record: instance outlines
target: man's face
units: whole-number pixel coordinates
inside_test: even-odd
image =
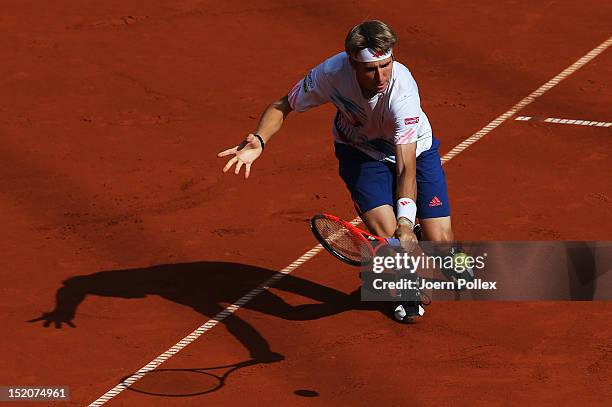
[[[352,60],[352,64],[356,71],[356,76],[361,89],[366,92],[373,93],[380,93],[385,91],[388,85],[392,73],[393,57],[388,58],[380,61],[372,62],[360,62]]]

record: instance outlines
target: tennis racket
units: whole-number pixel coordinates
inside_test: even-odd
[[[401,247],[399,239],[393,238],[385,238],[373,235],[335,216],[327,214],[320,214],[314,216],[310,221],[311,230],[316,238],[327,251],[340,260],[354,266],[362,266],[371,264],[373,258],[379,249],[386,247],[399,248]]]

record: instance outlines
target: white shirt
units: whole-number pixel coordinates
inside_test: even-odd
[[[297,83],[288,95],[291,108],[299,113],[331,101],[337,109],[333,125],[333,133],[336,142],[352,145],[374,159],[395,162],[396,145],[412,143],[417,142],[416,156],[430,148],[432,144],[432,132],[429,120],[421,108],[417,85],[408,68],[398,62],[393,61],[391,78],[385,91],[375,95],[370,99],[365,98],[357,81],[356,73],[344,51],[325,61],[310,71],[305,78]]]

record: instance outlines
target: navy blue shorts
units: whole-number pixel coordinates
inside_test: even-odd
[[[339,172],[351,194],[356,209],[359,215],[382,205],[389,205],[395,210],[396,199],[395,195],[396,185],[396,164],[375,160],[364,153],[345,144],[335,143],[335,154],[339,162]],[[421,219],[443,217],[450,216],[450,205],[447,191],[445,175],[441,165],[438,149],[439,141],[433,137],[431,149],[421,153],[416,161],[417,201],[417,217]]]

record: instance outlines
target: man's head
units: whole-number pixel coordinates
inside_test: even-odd
[[[356,71],[356,75],[359,85],[365,92],[374,93],[379,93],[384,91],[387,87],[392,71],[392,64],[393,60],[392,49],[397,40],[395,35],[391,28],[381,21],[374,20],[364,22],[354,27],[348,34],[345,41],[345,49],[350,58],[351,63]]]

